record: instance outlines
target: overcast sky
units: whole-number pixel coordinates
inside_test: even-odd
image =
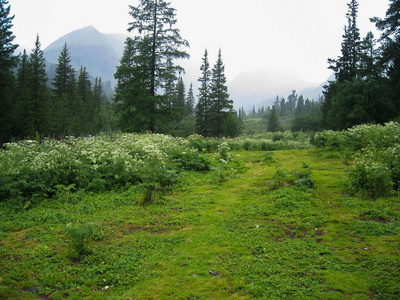
[[[347,4],[350,0],[198,0],[170,0],[171,6],[177,9],[178,26],[182,37],[188,40],[191,46],[189,50],[191,57],[190,61],[183,64],[186,68],[199,68],[206,47],[209,51],[210,63],[214,65],[219,48],[221,48],[228,81],[243,72],[258,69],[290,70],[312,83],[320,83],[326,80],[332,71],[327,69],[327,58],[337,58],[340,52],[343,30],[346,20]],[[125,33],[131,19],[129,15],[129,5],[137,5],[139,0],[118,0],[114,1],[94,0],[10,0],[11,14],[15,15],[12,31],[16,36],[15,42],[29,49],[33,48],[36,34],[39,34],[43,49],[58,38],[69,32],[90,25],[105,33]],[[358,24],[363,38],[368,31],[374,31],[378,37],[373,24],[369,20],[370,16],[384,17],[390,0],[359,0],[359,9]]]

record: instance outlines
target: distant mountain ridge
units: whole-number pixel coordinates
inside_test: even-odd
[[[114,75],[117,67],[120,63],[126,39],[129,35],[119,34],[105,34],[100,32],[92,26],[88,26],[69,33],[58,39],[44,49],[44,55],[47,61],[48,73],[54,75],[55,64],[57,64],[58,58],[64,44],[67,43],[71,57],[71,62],[74,68],[78,71],[83,65],[92,77],[101,77],[103,82],[110,81],[111,86],[115,86],[116,82]],[[316,99],[322,95],[323,87],[327,81],[319,85],[311,84],[307,82],[299,76],[288,71],[279,71],[268,69],[259,69],[241,73],[227,83],[229,93],[234,102],[235,109],[243,106],[246,109],[250,109],[255,105],[256,107],[273,105],[277,95],[286,98],[291,94],[292,90],[296,90],[299,95],[302,94],[305,98]],[[194,80],[193,84],[195,88],[198,86],[196,71],[200,68],[200,64],[196,70],[196,64],[192,62],[188,65],[192,66],[184,76],[188,80]],[[185,82],[187,89],[191,82]]]
[[[242,73],[229,82],[228,83],[229,92],[234,102],[236,108],[243,106],[247,110],[252,108],[254,104],[256,107],[265,106],[269,106],[273,104],[277,95],[281,98],[283,97],[287,100],[287,96],[291,94],[293,90],[296,90],[297,94],[302,95],[306,98],[313,99],[317,99],[322,96],[323,86],[327,83],[325,82],[319,85],[311,84],[307,82],[299,76],[289,71],[280,71],[268,69],[259,69]]]
[[[115,34],[105,34],[101,33],[92,26],[88,26],[69,33],[58,39],[44,49],[44,55],[47,61],[52,64],[56,64],[60,53],[65,43],[66,43],[70,53],[72,66],[77,70],[82,66],[86,67],[87,70],[92,77],[101,77],[103,81],[110,81],[115,84],[115,80],[113,76],[119,63],[124,47],[124,43],[127,36]]]

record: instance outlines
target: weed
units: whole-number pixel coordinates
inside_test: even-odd
[[[91,239],[100,240],[102,236],[100,229],[100,223],[88,223],[84,225],[75,224],[75,225],[71,224],[67,224],[67,226],[63,228],[70,240],[68,257],[75,259],[79,258],[83,255],[91,253],[87,244]]]

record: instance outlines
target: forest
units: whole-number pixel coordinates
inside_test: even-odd
[[[278,98],[270,107],[254,107],[252,111],[246,111],[242,108],[234,109],[234,99],[230,99],[221,49],[214,67],[210,66],[207,48],[202,61],[199,91],[194,91],[191,85],[187,91],[183,80],[184,70],[176,64],[178,60],[190,58],[186,51],[190,43],[181,37],[179,29],[168,25],[177,23],[176,11],[162,1],[156,5],[156,18],[152,17],[154,3],[150,1],[143,3],[140,9],[131,8],[132,23],[128,29],[136,38],[127,38],[124,52],[114,75],[117,82],[114,98],[106,98],[101,78],[90,79],[90,71],[83,66],[78,70],[73,69],[67,43],[60,53],[54,74],[49,80],[39,36],[30,54],[14,55],[17,45],[13,44],[12,22],[14,16],[9,16],[10,6],[7,1],[2,1],[2,22],[1,59],[2,63],[1,95],[2,111],[0,117],[0,143],[43,137],[85,136],[107,131],[138,132],[151,132],[186,137],[192,134],[199,134],[205,137],[233,137],[254,132],[248,120],[256,117],[264,119],[262,131],[302,131],[341,130],[365,123],[381,124],[398,119],[400,110],[399,89],[399,41],[397,20],[398,2],[392,0],[385,19],[370,18],[382,33],[378,39],[370,32],[362,39],[357,25],[358,1],[351,1],[348,5],[340,56],[335,59],[328,59],[329,67],[335,73],[335,80],[327,84],[323,95],[318,99],[305,99],[295,91],[286,98]],[[150,29],[158,26],[159,30],[155,32]],[[147,19],[139,18],[147,12]]]
[[[2,109],[0,113],[0,299],[7,299],[393,299],[400,299],[400,265],[398,257],[400,246],[400,145],[399,36],[400,0],[391,0],[385,19],[371,18],[383,35],[377,40],[370,33],[362,40],[357,25],[358,1],[348,2],[347,24],[344,29],[341,56],[328,61],[336,79],[328,83],[321,99],[305,99],[294,90],[286,99],[278,96],[272,106],[236,110],[228,91],[221,48],[216,63],[211,68],[207,48],[202,59],[197,100],[192,85],[186,93],[183,70],[175,61],[188,58],[186,41],[176,27],[176,11],[164,0],[140,0],[138,5],[128,7],[132,21],[127,29],[135,36],[126,40],[125,49],[115,73],[117,81],[114,99],[107,99],[101,78],[92,79],[84,66],[77,71],[71,67],[68,45],[64,46],[59,56],[54,78],[49,81],[38,35],[32,53],[16,55],[8,0],[0,0],[0,101]]]

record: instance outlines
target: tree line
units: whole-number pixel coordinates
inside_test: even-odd
[[[14,55],[17,45],[13,44],[14,36],[11,30],[14,16],[10,16],[10,7],[7,0],[0,0],[0,106],[0,144],[11,140],[37,136],[53,136],[94,134],[102,130],[121,130],[127,132],[148,132],[187,136],[195,133],[208,137],[233,137],[240,134],[242,121],[246,115],[242,108],[236,113],[226,85],[225,69],[220,48],[215,65],[211,69],[207,49],[202,60],[197,104],[192,84],[186,93],[183,79],[184,69],[175,62],[180,59],[188,59],[188,41],[181,37],[174,8],[163,0],[140,0],[138,6],[129,6],[131,18],[128,30],[134,36],[127,38],[122,57],[114,75],[117,81],[113,105],[105,100],[101,78],[97,78],[92,82],[85,67],[77,71],[73,69],[67,44],[62,50],[58,59],[55,77],[50,83],[38,35],[31,54]],[[334,71],[335,79],[325,86],[324,98],[314,102],[297,95],[295,91],[286,99],[277,97],[275,103],[268,109],[262,108],[252,114],[259,114],[268,119],[268,131],[279,130],[279,118],[293,117],[292,130],[344,129],[362,123],[381,123],[398,118],[400,113],[400,36],[399,32],[400,0],[391,0],[385,19],[375,18],[370,19],[383,34],[377,40],[370,31],[362,40],[357,26],[358,0],[353,0],[348,4],[347,23],[344,29],[341,54],[337,59],[328,59],[329,67]]]
[[[376,17],[370,19],[382,33],[378,40],[370,31],[362,40],[357,23],[359,5],[357,0],[352,0],[348,5],[347,24],[344,28],[343,39],[341,45],[341,55],[336,59],[328,59],[329,68],[333,70],[335,75],[335,81],[331,81],[325,88],[325,100],[321,108],[323,116],[323,128],[338,130],[349,128],[355,125],[365,123],[382,123],[392,120],[399,120],[400,110],[400,32],[399,28],[400,20],[400,0],[391,0],[384,20]]]
[[[208,53],[206,49],[201,68],[202,75],[199,79],[200,85],[197,104],[196,106],[192,84],[186,97],[185,89],[182,77],[184,70],[176,64],[176,60],[190,58],[186,50],[189,46],[188,42],[180,36],[180,31],[174,26],[177,22],[175,9],[168,3],[162,0],[141,0],[138,6],[130,6],[130,14],[133,18],[128,31],[134,34],[135,38],[127,38],[122,58],[115,74],[117,84],[115,97],[119,128],[125,131],[143,132],[147,131],[185,136],[196,133],[208,137],[234,136],[239,135],[237,115],[233,108],[233,102],[229,97],[221,51],[219,51],[218,60],[211,71],[208,59]]]
[[[69,135],[94,134],[102,130],[111,128],[111,121],[110,105],[104,96],[101,78],[95,78],[93,85],[85,67],[81,67],[78,74],[71,64],[71,60],[67,45],[65,44],[59,56],[56,66],[54,79],[50,83],[46,70],[46,64],[38,34],[34,47],[29,55],[24,51],[21,55],[15,56],[14,52],[18,46],[12,43],[15,37],[11,31],[13,16],[9,16],[10,8],[8,1],[0,0],[0,19],[1,23],[0,36],[0,102],[2,108],[0,114],[0,144],[9,141],[30,138],[35,138],[39,139],[43,136],[59,137]]]

